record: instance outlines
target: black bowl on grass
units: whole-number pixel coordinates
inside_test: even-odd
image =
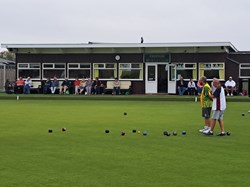
[[[163,134],[164,136],[168,136],[169,133],[166,131],[164,131]]]

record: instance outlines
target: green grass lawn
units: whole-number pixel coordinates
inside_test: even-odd
[[[118,187],[124,186],[128,187],[133,186],[139,187],[190,186],[250,186],[250,116],[247,112],[250,108],[249,102],[230,102],[225,113],[225,130],[231,132],[231,136],[223,137],[207,137],[197,132],[203,125],[203,121],[200,115],[200,104],[195,102],[131,101],[85,101],[21,100],[17,101],[11,100],[0,100],[0,186],[30,186],[34,187],[51,186],[66,187],[73,186],[85,187],[100,186]],[[177,131],[179,135],[167,137],[162,135],[164,129],[171,132]],[[133,134],[132,129],[143,131],[147,130],[148,136]],[[188,131],[186,136],[181,135],[182,130]],[[120,135],[120,131],[126,131],[125,137]],[[67,127],[66,133],[61,131],[62,127]],[[111,130],[109,134],[103,133],[107,129]],[[51,128],[54,132],[50,134],[47,131]],[[247,114],[242,118],[241,113]],[[218,125],[215,132],[219,132]],[[122,115],[127,112],[127,116]]]

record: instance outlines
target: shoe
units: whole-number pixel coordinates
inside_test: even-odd
[[[226,95],[229,96],[229,93]]]
[[[218,133],[217,136],[226,136],[226,133],[222,133],[222,131],[219,135]]]
[[[202,128],[204,129],[201,129],[198,131],[202,133],[207,130],[207,128]]]
[[[207,132],[203,132],[203,134],[209,136],[213,135],[213,131],[212,133],[210,130]]]
[[[210,128],[209,130],[208,128],[204,130],[203,133],[206,134],[211,131],[210,130]]]

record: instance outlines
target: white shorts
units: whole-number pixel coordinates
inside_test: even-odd
[[[223,119],[224,111],[225,110],[215,110],[214,112],[213,110],[212,119],[217,120],[222,120]]]

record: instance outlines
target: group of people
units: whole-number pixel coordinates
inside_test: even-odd
[[[49,78],[41,85],[43,93],[46,94],[50,94],[48,93],[55,94],[57,89],[58,91],[59,89],[59,94],[69,94],[71,89],[71,91],[76,95],[81,94],[87,95],[94,94],[104,94],[105,92],[105,85],[97,76],[94,81],[89,78],[78,79],[77,77],[73,82],[67,79],[66,79],[60,83],[57,78],[58,77],[52,77],[54,78]],[[24,80],[21,76],[16,80],[15,85],[15,93],[18,94],[30,94],[30,92],[32,85],[32,81],[30,77],[25,78]],[[113,95],[117,95],[121,94],[120,89],[121,84],[118,78],[114,78],[116,79],[113,82],[113,88],[112,93]]]
[[[43,89],[43,93],[45,93],[45,94],[50,92],[53,94],[55,94],[56,89],[59,88],[59,94],[69,94],[69,90],[72,86],[74,89],[74,94],[77,95],[82,94],[86,95],[95,94],[104,94],[105,90],[105,86],[103,82],[102,82],[97,76],[93,82],[90,78],[84,79],[86,78],[80,79],[76,78],[75,80],[71,82],[70,80],[66,79],[59,85],[59,83],[56,77],[54,77],[53,80],[52,80],[48,78],[44,84]],[[112,94],[117,95],[121,94],[120,93],[120,86],[121,84],[117,77],[114,81],[113,84],[113,90]]]
[[[188,95],[195,95],[197,91],[198,96],[199,94],[200,96],[203,88],[202,82],[201,84],[200,80],[199,80],[196,85],[194,81],[192,80],[194,79],[190,79],[188,83],[185,82],[183,78],[184,77],[180,77],[179,81],[177,81],[177,89],[178,93],[180,96],[184,95],[187,90],[187,92]],[[227,96],[233,96],[234,92],[236,92],[236,84],[232,77],[229,77],[229,80],[226,81],[224,85]]]
[[[200,100],[202,109],[202,116],[204,119],[204,128],[200,130],[200,132],[205,134],[206,135],[213,135],[214,128],[217,120],[219,124],[221,132],[217,135],[220,136],[224,136],[226,135],[225,131],[224,126],[223,116],[226,109],[226,102],[224,90],[220,82],[217,78],[214,78],[212,83],[211,86],[208,84],[207,79],[206,77],[201,77],[200,81],[199,79],[201,85],[203,86],[202,91],[200,96]],[[212,110],[212,114],[211,116],[211,112]]]
[[[201,92],[202,87],[201,86],[200,84],[197,84],[197,88],[195,82],[194,83],[193,79],[190,79],[187,85],[186,83],[183,78],[184,77],[180,77],[180,79],[177,83],[177,87],[178,93],[180,96],[184,95],[185,92],[188,91],[188,95],[195,95],[196,89],[199,95]]]
[[[32,81],[30,77],[26,77],[28,78],[25,80],[21,77],[19,77],[16,81],[16,92],[19,94],[23,93],[26,94],[30,94],[30,90],[32,86]]]

